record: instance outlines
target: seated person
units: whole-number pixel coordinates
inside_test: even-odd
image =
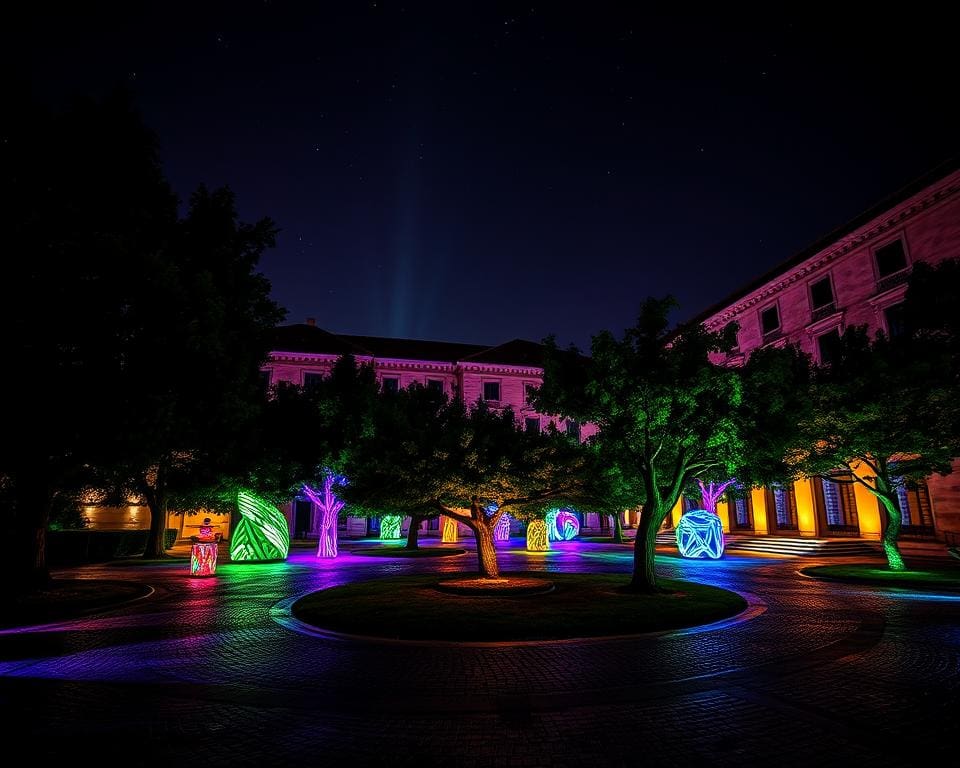
[[[205,517],[200,528],[198,536],[192,536],[191,540],[198,542],[212,542],[220,540],[221,534],[219,533],[214,533],[210,517]]]

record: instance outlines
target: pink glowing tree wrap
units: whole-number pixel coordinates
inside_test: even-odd
[[[337,540],[338,520],[339,514],[345,504],[337,497],[333,490],[336,483],[342,482],[342,477],[330,473],[325,473],[321,489],[317,490],[306,485],[302,486],[304,493],[316,507],[319,513],[319,540],[317,558],[336,558],[338,553]]]
[[[716,483],[712,482],[705,484],[698,477],[697,482],[701,491],[702,505],[705,510],[716,514],[716,505],[726,489],[736,481],[731,479],[721,483]]]
[[[191,552],[191,576],[211,576],[215,574],[217,562],[217,551],[218,543],[215,541],[200,541],[192,543]]]

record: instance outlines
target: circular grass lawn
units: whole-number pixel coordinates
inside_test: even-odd
[[[408,549],[404,546],[383,546],[354,549],[349,554],[365,556],[409,558],[424,558],[452,556],[464,554],[468,551],[464,549],[437,547],[421,547],[414,549]]]
[[[900,571],[893,571],[868,564],[849,564],[847,565],[823,565],[804,568],[800,572],[804,575],[819,579],[842,582],[935,591],[943,590],[960,591],[960,567],[942,567]]]
[[[391,639],[482,642],[542,640],[599,637],[669,630],[708,623],[734,616],[748,607],[746,601],[736,593],[716,587],[683,581],[659,580],[660,586],[672,592],[652,595],[623,592],[629,577],[623,574],[602,574],[536,573],[553,581],[555,588],[547,594],[511,597],[454,595],[439,591],[436,586],[444,577],[437,574],[397,577],[360,582],[319,591],[297,600],[292,607],[293,616],[318,628],[342,633]],[[531,577],[532,573],[504,574],[504,576]]]

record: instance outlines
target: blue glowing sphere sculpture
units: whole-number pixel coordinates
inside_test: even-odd
[[[681,555],[688,558],[704,558],[717,559],[722,556],[724,547],[722,524],[719,517],[715,514],[704,510],[694,510],[683,514],[676,528],[677,545]]]

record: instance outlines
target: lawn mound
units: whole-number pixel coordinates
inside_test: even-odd
[[[892,571],[874,564],[840,564],[811,566],[801,569],[800,573],[806,576],[822,580],[929,591],[960,591],[960,567],[948,565],[901,571]]]
[[[467,550],[455,548],[435,547],[422,547],[415,549],[408,549],[402,546],[384,546],[380,547],[369,547],[352,550],[351,554],[364,556],[379,557],[420,558],[444,557],[465,554]]]
[[[322,630],[369,638],[423,641],[484,642],[539,641],[629,635],[670,630],[706,624],[735,616],[747,609],[747,601],[735,592],[708,585],[663,579],[659,583],[666,591],[660,594],[638,594],[622,590],[629,580],[628,574],[587,574],[525,572],[501,574],[508,579],[532,579],[553,582],[553,590],[539,594],[486,594],[481,598],[439,589],[442,582],[475,581],[482,590],[484,581],[477,574],[465,574],[457,580],[437,574],[394,577],[353,583],[314,592],[294,602],[292,612],[296,618]]]
[[[519,596],[544,594],[553,590],[555,586],[553,582],[546,579],[530,577],[502,578],[464,578],[439,582],[435,587],[440,592],[465,596]]]

